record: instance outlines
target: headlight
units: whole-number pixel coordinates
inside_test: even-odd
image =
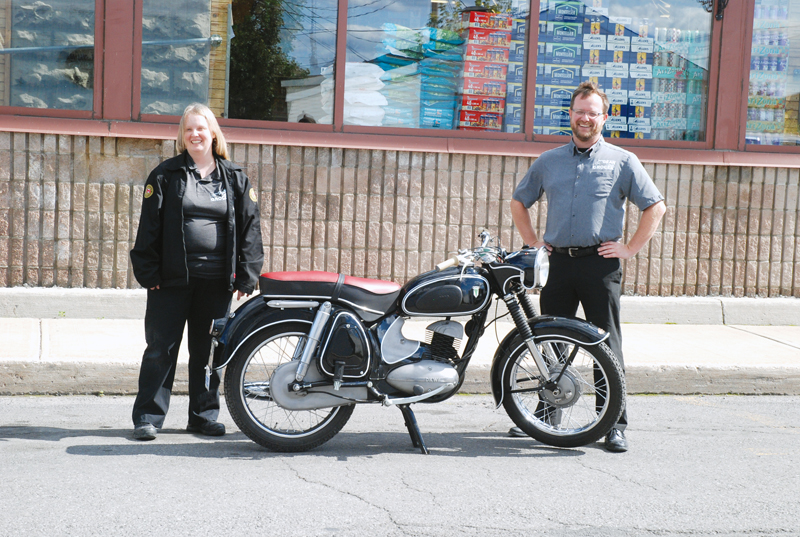
[[[547,282],[549,274],[549,256],[546,247],[538,248],[536,255],[534,269],[535,267],[535,277],[534,288],[542,288]]]
[[[523,271],[522,284],[527,289],[540,289],[546,284],[549,272],[549,256],[545,247],[536,249],[529,248],[514,252],[506,257],[506,263],[513,265]]]

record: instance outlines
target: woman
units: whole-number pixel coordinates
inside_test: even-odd
[[[263,262],[263,254],[258,207],[255,193],[242,169],[230,162],[226,142],[213,113],[207,106],[195,103],[186,107],[180,122],[176,148],[180,154],[163,162],[151,172],[146,182],[138,231],[131,258],[134,275],[139,284],[148,289],[145,322],[146,347],[140,370],[138,394],[133,409],[134,439],[153,440],[162,426],[167,413],[184,326],[188,323],[189,377],[189,410],[187,431],[212,436],[224,436],[226,427],[217,421],[219,413],[219,374],[212,370],[207,383],[205,370],[210,352],[209,327],[212,319],[223,317],[229,312],[232,292],[237,292],[237,300],[253,293]]]

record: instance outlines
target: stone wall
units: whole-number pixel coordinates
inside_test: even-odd
[[[233,160],[244,166],[260,196],[266,270],[328,270],[401,282],[447,257],[449,252],[476,244],[476,235],[484,228],[499,236],[503,245],[516,249],[522,243],[512,226],[508,205],[513,189],[532,159],[515,157],[233,144]],[[159,161],[174,154],[174,141],[0,133],[0,286],[136,288],[127,257],[135,236],[145,178]],[[797,218],[799,169],[645,164],[667,199],[668,211],[655,237],[639,255],[625,263],[624,288],[625,294],[672,296],[800,296],[800,225]],[[639,211],[630,206],[627,230],[634,229]],[[544,212],[538,206],[535,223]]]

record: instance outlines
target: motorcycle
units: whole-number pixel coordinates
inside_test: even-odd
[[[414,447],[429,453],[410,405],[443,401],[457,393],[465,378],[465,372],[485,330],[494,296],[503,301],[516,327],[499,343],[490,368],[491,390],[496,409],[502,405],[514,424],[541,443],[562,447],[577,447],[599,440],[615,425],[625,405],[625,380],[617,359],[605,342],[608,333],[581,319],[538,315],[528,290],[544,287],[550,266],[546,249],[526,248],[508,253],[484,230],[479,247],[465,251],[403,284],[326,272],[271,272],[260,275],[260,292],[228,316],[211,323],[212,344],[207,371],[226,367],[224,387],[228,409],[235,423],[246,436],[267,449],[282,452],[307,451],[328,441],[342,429],[359,403],[399,407]],[[407,319],[431,319],[424,342],[407,338],[402,331]],[[453,318],[468,318],[465,325]],[[468,340],[459,353],[465,333]]]

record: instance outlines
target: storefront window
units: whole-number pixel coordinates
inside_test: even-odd
[[[762,145],[800,145],[798,133],[798,105],[800,101],[800,54],[790,48],[791,43],[796,45],[796,33],[800,27],[800,0],[756,0],[754,16],[749,85],[746,143]]]
[[[207,102],[218,116],[239,119],[318,123],[331,123],[324,109],[327,101],[332,106],[332,73],[335,56],[337,0],[306,0],[302,2],[285,2],[280,0],[183,0],[176,2],[145,0],[143,6],[142,81],[141,111],[145,114],[181,114],[185,106],[192,102]],[[325,100],[327,88],[330,99]]]
[[[231,48],[228,109],[227,118],[332,124],[334,69],[336,44],[337,0],[234,0],[232,7],[233,35],[230,42]]]
[[[10,0],[0,4],[0,106],[10,106],[49,109],[78,110],[91,110],[93,105],[95,0],[56,0],[45,2],[24,2],[20,0]]]
[[[570,135],[568,108],[572,92],[581,81],[594,81],[608,96],[611,103],[605,136],[616,138],[705,141],[708,91],[710,35],[713,16],[696,0],[672,0],[668,2],[641,3],[635,0],[586,0],[580,1],[542,0],[540,10],[534,134]]]
[[[347,56],[344,103],[344,125],[354,125],[499,132],[521,132],[526,53],[525,38],[530,4],[528,0],[467,1],[435,0],[355,0],[349,2],[348,15]]]

